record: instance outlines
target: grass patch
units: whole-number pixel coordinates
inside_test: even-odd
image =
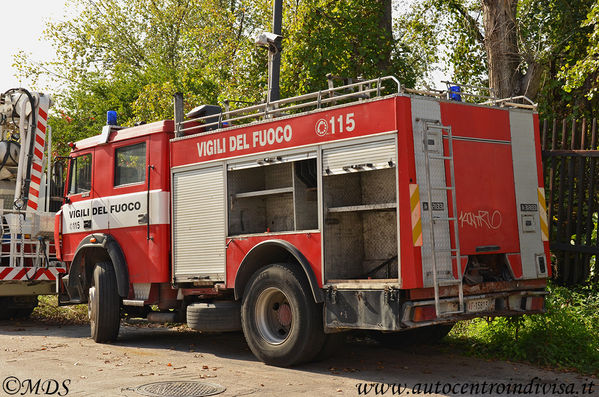
[[[55,325],[80,324],[85,324],[89,323],[88,316],[87,305],[58,306],[58,299],[56,295],[43,295],[38,297],[38,306],[36,307],[31,315],[31,319],[45,323]]]
[[[540,366],[577,371],[586,374],[599,375],[599,286],[579,288],[575,290],[549,284],[549,293],[546,303],[548,313],[507,318],[496,318],[492,320],[478,319],[458,323],[446,339],[449,343],[470,355],[486,358],[494,358],[529,362]]]

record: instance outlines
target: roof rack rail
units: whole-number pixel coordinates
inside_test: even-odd
[[[360,81],[335,87],[330,84],[328,89],[288,98],[253,105],[238,109],[222,111],[218,114],[213,114],[184,120],[176,115],[182,115],[182,101],[175,100],[175,135],[178,137],[195,132],[202,132],[208,129],[222,128],[231,126],[233,122],[240,122],[246,124],[267,119],[271,119],[288,115],[292,112],[297,112],[321,108],[329,106],[335,106],[338,102],[351,103],[382,96],[387,88],[384,83],[392,83],[398,87],[393,93],[402,93],[401,84],[395,76],[386,76],[381,78]],[[178,112],[176,107],[181,107]]]
[[[538,104],[534,102],[530,99],[523,95],[518,96],[510,97],[509,98],[495,99],[491,101],[487,101],[480,104],[483,105],[492,105],[506,107],[522,108],[525,109],[536,110]],[[516,101],[522,101],[520,103]]]
[[[275,101],[261,103],[231,110],[229,104],[236,101],[225,101],[225,111],[216,107],[217,111],[200,117],[193,117],[185,120],[182,111],[183,106],[182,97],[175,101],[175,133],[176,137],[198,133],[208,132],[217,129],[231,127],[235,122],[237,126],[285,116],[293,114],[337,105],[339,102],[347,104],[380,97],[390,92],[384,83],[392,83],[398,88],[391,93],[405,93],[451,100],[463,96],[486,101],[477,103],[482,105],[519,108],[535,110],[538,105],[525,96],[517,96],[500,99],[495,96],[495,90],[491,88],[465,84],[461,84],[449,81],[441,81],[447,86],[447,90],[431,89],[414,89],[402,87],[398,79],[392,75],[369,80],[355,79],[344,79],[337,76],[327,75],[329,88],[315,92]],[[333,80],[344,80],[345,85],[334,87]]]
[[[476,103],[480,105],[520,108],[532,110],[536,110],[537,104],[527,97],[523,95],[506,98],[498,98],[495,94],[495,90],[487,87],[464,84],[448,81],[441,81],[447,86],[447,90],[433,89],[427,87],[424,89],[417,89],[403,88],[402,92],[413,94],[433,97],[450,100],[455,100],[453,96],[463,96],[485,101]],[[469,90],[475,90],[475,92],[467,91]],[[458,87],[457,91],[454,87]]]

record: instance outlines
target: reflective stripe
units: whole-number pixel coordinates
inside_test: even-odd
[[[545,193],[544,188],[538,187],[539,212],[540,218],[540,223],[542,235],[542,241],[549,241],[548,219],[547,218],[547,207],[545,197]]]
[[[25,267],[6,267],[0,273],[0,281],[23,280],[56,280],[59,273],[66,273],[66,268],[47,268]]]
[[[34,144],[34,150],[31,167],[31,174],[36,177],[32,179],[32,183],[30,184],[28,198],[28,209],[34,211],[38,209],[39,194],[40,186],[39,187],[44,154],[44,149],[46,141],[47,119],[48,115],[47,112],[50,104],[48,96],[42,96],[39,98],[38,113],[38,120],[37,127],[35,131]]]
[[[412,225],[412,232],[413,242],[414,246],[422,246],[423,244],[422,232],[421,213],[421,207],[419,193],[419,188],[417,184],[409,184],[410,192],[411,215]]]

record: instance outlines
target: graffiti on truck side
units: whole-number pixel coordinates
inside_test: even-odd
[[[464,225],[472,227],[476,229],[483,228],[487,228],[490,230],[496,230],[500,228],[502,224],[502,213],[498,210],[491,211],[481,210],[476,211],[478,212],[470,211],[461,211],[459,217],[460,227],[464,227]]]

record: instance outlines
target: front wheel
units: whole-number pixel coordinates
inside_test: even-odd
[[[91,336],[96,342],[101,343],[113,341],[117,339],[120,325],[120,299],[118,292],[115,273],[112,264],[108,262],[97,263],[93,272],[93,285],[89,288],[88,311],[88,315],[90,320]]]
[[[243,331],[248,345],[256,357],[267,364],[286,367],[313,360],[320,351],[323,345],[325,337],[322,320],[322,306],[315,303],[310,289],[303,273],[291,264],[273,264],[263,268],[254,275],[246,287],[244,292],[241,315]]]

